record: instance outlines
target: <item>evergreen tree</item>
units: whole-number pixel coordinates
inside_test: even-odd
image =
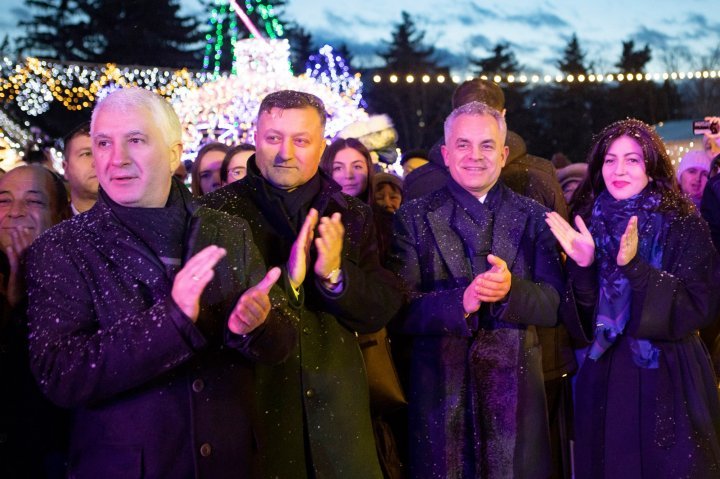
[[[557,66],[562,73],[571,74],[577,76],[581,74],[587,76],[589,71],[592,69],[592,64],[586,65],[585,62],[585,53],[581,49],[576,34],[574,34],[566,46],[564,51],[563,58],[558,61]]]
[[[311,55],[317,52],[311,33],[306,30],[301,26],[293,22],[286,27],[286,36],[290,44],[290,61],[292,69],[295,74],[305,73],[305,65]]]
[[[385,66],[375,71],[385,79],[382,83],[365,82],[365,89],[364,97],[370,110],[377,113],[386,113],[392,118],[399,135],[398,144],[403,149],[432,146],[443,135],[442,128],[445,116],[450,112],[450,99],[454,86],[451,82],[438,83],[434,79],[437,74],[444,74],[445,78],[449,78],[449,70],[437,64],[434,58],[434,48],[423,46],[425,32],[417,29],[413,20],[407,12],[402,12],[402,20],[392,33],[392,39],[379,54],[386,62]],[[426,83],[421,80],[423,74],[431,74],[434,80]],[[394,83],[388,82],[388,78],[394,74],[398,75],[398,81]],[[413,82],[407,82],[408,75],[413,75]]]
[[[634,40],[630,40],[622,43],[623,47],[621,58],[615,65],[623,74],[631,73],[635,74],[644,72],[646,66],[652,58],[650,47],[646,44],[644,48],[639,50],[634,49]]]
[[[418,30],[413,20],[408,12],[402,11],[402,22],[397,24],[392,34],[392,41],[383,43],[387,45],[383,51],[379,52],[379,56],[384,59],[387,69],[403,74],[405,73],[432,72],[438,69],[434,59],[435,47],[422,45],[426,32]]]
[[[179,14],[180,7],[177,0],[25,0],[28,7],[35,12],[31,20],[19,23],[26,28],[26,35],[20,39],[20,45],[31,54],[40,54],[62,60],[75,60],[175,67],[198,67],[201,34],[197,20]]]
[[[472,64],[478,67],[477,73],[487,75],[490,77],[497,74],[510,74],[519,72],[522,68],[517,61],[514,52],[511,51],[509,43],[505,42],[500,42],[494,47],[490,56],[477,60],[473,60]]]

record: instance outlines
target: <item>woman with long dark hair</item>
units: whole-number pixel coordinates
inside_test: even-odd
[[[664,145],[652,128],[639,120],[624,120],[609,125],[596,137],[588,157],[588,175],[575,194],[571,208],[575,215],[576,230],[555,213],[548,213],[547,222],[567,254],[569,281],[565,318],[566,325],[591,342],[576,383],[576,424],[575,470],[577,478],[701,478],[720,477],[720,409],[717,387],[707,351],[696,332],[713,321],[717,310],[718,258],[710,240],[707,224],[699,218],[689,200],[679,193],[674,171]]]

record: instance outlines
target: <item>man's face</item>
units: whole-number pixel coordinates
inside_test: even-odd
[[[96,197],[98,189],[98,182],[92,152],[92,142],[89,135],[80,134],[71,138],[66,146],[67,154],[63,161],[64,175],[70,186],[72,197],[92,198]]]
[[[691,167],[682,172],[680,179],[680,187],[681,191],[692,198],[699,200],[702,196],[708,177],[708,171],[697,167]]]
[[[172,175],[179,164],[182,150],[182,144],[167,145],[160,129],[155,124],[149,110],[142,108],[122,109],[107,107],[97,112],[92,133],[92,147],[99,183],[112,200],[123,206],[154,208],[162,207],[166,204],[170,189]]]
[[[312,107],[299,109],[295,108],[289,109],[272,108],[269,112],[265,111],[261,112],[258,118],[256,140],[256,162],[262,176],[275,187],[290,191],[306,183],[316,174],[325,145],[323,134],[323,128],[319,114]]]
[[[497,181],[507,158],[508,149],[504,146],[504,142],[497,121],[491,115],[483,115],[461,114],[452,121],[451,129],[441,150],[447,167],[453,179],[463,188],[477,198],[484,196]]]
[[[56,206],[54,202],[53,186],[48,173],[43,171],[38,171],[33,168],[19,167],[8,172],[0,178],[0,244],[4,249],[12,243],[12,231],[20,232],[26,229],[33,239],[59,221],[56,212]]]

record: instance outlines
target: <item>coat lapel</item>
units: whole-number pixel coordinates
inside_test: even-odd
[[[511,272],[517,255],[521,240],[528,220],[528,216],[525,210],[517,207],[513,198],[508,195],[506,191],[502,191],[502,198],[494,212],[495,218],[493,229],[492,254],[501,258],[506,262]]]
[[[435,243],[450,273],[451,277],[458,278],[472,278],[472,272],[468,263],[466,251],[461,239],[453,229],[451,223],[455,217],[455,207],[451,198],[447,200],[438,208],[428,212],[427,217],[430,229],[434,237]]]

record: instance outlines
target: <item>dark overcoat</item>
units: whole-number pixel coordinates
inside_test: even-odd
[[[186,260],[210,243],[227,248],[227,256],[215,267],[215,276],[201,297],[201,311],[197,323],[192,323],[171,298],[172,282],[159,258],[119,221],[102,197],[92,209],[52,228],[33,243],[28,253],[28,274],[31,366],[42,390],[57,404],[73,409],[69,475],[78,478],[199,478],[254,477],[257,465],[253,408],[253,360],[280,361],[289,354],[297,333],[291,311],[280,295],[273,293],[274,308],[264,325],[245,337],[232,334],[226,327],[227,318],[241,292],[261,280],[266,270],[255,248],[246,222],[203,207],[194,211],[185,232],[183,255]]]
[[[412,291],[412,300],[399,326],[399,332],[414,337],[411,362],[409,407],[410,423],[410,475],[414,478],[532,477],[543,478],[549,476],[550,452],[540,350],[534,325],[553,326],[557,320],[557,311],[563,279],[556,243],[544,221],[545,208],[497,183],[487,195],[494,217],[490,252],[505,260],[512,275],[510,294],[505,301],[492,305],[483,305],[478,313],[465,319],[462,294],[474,277],[463,242],[473,234],[463,216],[467,214],[449,188],[462,189],[451,179],[448,186],[434,193],[403,205],[397,215],[396,235],[391,264]]]
[[[392,274],[380,266],[371,208],[359,200],[342,194],[340,186],[320,171],[321,186],[311,205],[324,217],[340,212],[345,230],[342,255],[343,289],[340,295],[330,294],[320,284],[309,266],[304,285],[305,296],[301,313],[300,332],[294,353],[282,364],[269,367],[257,366],[258,406],[265,433],[261,447],[267,477],[293,479],[306,477],[309,466],[306,456],[312,459],[312,474],[317,478],[380,478],[381,474],[375,449],[370,417],[367,386],[362,357],[354,334],[376,331],[386,324],[400,308],[402,300],[397,281]],[[206,205],[247,219],[266,265],[285,263],[297,235],[296,226],[289,220],[278,199],[268,194],[268,186],[251,157],[247,177],[202,198]],[[314,265],[314,248],[309,264]]]
[[[710,324],[718,312],[718,260],[705,222],[695,215],[683,216],[666,214],[669,225],[662,242],[662,268],[654,268],[638,256],[621,269],[632,288],[630,317],[624,331],[597,360],[585,359],[578,374],[576,386],[575,451],[576,478],[720,478],[720,408],[717,385],[707,351],[698,334],[698,329]],[[582,268],[568,258],[569,301],[563,303],[562,314],[572,334],[584,340],[593,339],[599,290],[596,267]],[[657,368],[640,367],[633,361],[633,339],[649,340],[659,351]]]

